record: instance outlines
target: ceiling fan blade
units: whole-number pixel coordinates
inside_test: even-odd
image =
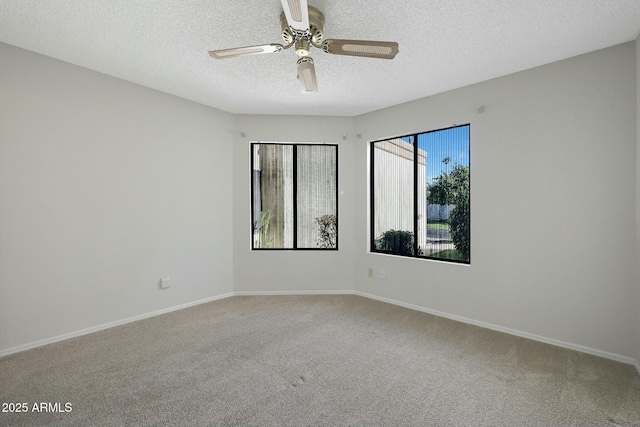
[[[266,44],[264,45],[260,45],[244,47],[225,49],[219,50],[209,51],[209,55],[214,58],[219,59],[229,58],[241,56],[260,54],[280,52],[280,51],[284,50],[284,46],[277,44]]]
[[[307,0],[281,0],[282,5],[287,22],[289,26],[296,30],[304,32],[310,29],[309,21],[309,16]]]
[[[377,41],[354,40],[328,39],[322,43],[323,50],[330,54],[354,56],[385,59],[393,59],[399,51],[397,42]]]
[[[298,78],[300,82],[301,86],[302,93],[309,93],[318,91],[315,69],[313,59],[307,56],[306,57],[302,57],[297,61],[298,69]]]

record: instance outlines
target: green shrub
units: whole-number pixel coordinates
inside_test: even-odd
[[[327,214],[316,218],[316,222],[318,227],[318,235],[316,239],[319,248],[336,248],[337,234],[338,230],[337,227],[337,219],[335,215],[331,214]]]
[[[470,256],[470,219],[469,198],[467,193],[466,197],[459,197],[459,198],[454,208],[451,212],[449,220],[452,239],[457,250],[461,253],[465,260],[469,260]]]
[[[269,235],[269,225],[271,220],[272,214],[270,210],[261,212],[260,220],[259,235],[259,239],[258,248],[268,248],[273,240]]]
[[[381,250],[399,253],[406,253],[410,254],[413,253],[413,248],[414,240],[412,232],[401,230],[392,230],[385,231],[379,238],[378,247]]]

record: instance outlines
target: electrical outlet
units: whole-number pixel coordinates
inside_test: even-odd
[[[373,268],[368,268],[368,277],[371,277],[369,278],[373,277]]]
[[[385,279],[386,278],[386,274],[385,269],[382,269],[382,267],[379,271],[379,276],[381,279]]]
[[[171,278],[167,276],[160,279],[160,287],[163,289],[169,288],[171,284]]]

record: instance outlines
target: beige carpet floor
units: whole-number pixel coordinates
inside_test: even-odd
[[[147,426],[209,425],[268,426],[285,425],[384,426],[562,426],[640,426],[640,378],[633,366],[457,322],[357,296],[266,296],[232,297],[0,358],[0,402],[28,403],[28,413],[0,413],[0,425]],[[33,412],[33,405],[42,402],[50,412]]]

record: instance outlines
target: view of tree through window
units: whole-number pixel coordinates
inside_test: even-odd
[[[252,249],[338,249],[337,190],[337,145],[252,143],[251,148],[252,180]]]
[[[470,124],[451,128],[371,142],[371,251],[399,255],[443,260],[470,264]]]

